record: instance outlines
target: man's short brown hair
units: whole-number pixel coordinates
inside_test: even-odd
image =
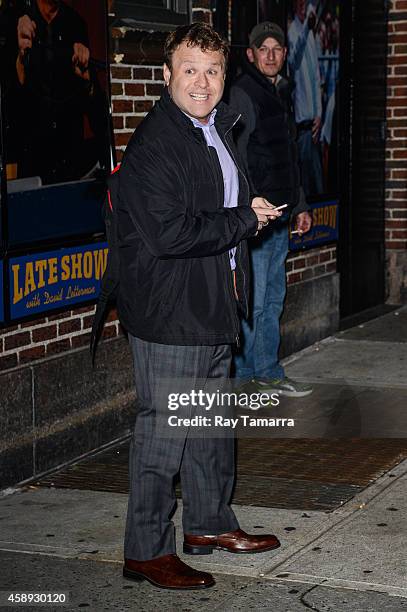
[[[164,49],[164,61],[170,70],[172,67],[172,56],[174,52],[182,43],[186,42],[187,46],[198,47],[203,51],[220,51],[224,57],[224,68],[226,69],[229,53],[229,45],[214,29],[207,24],[199,22],[179,27],[170,33],[165,42]]]

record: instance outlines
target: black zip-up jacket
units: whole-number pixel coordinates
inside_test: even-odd
[[[230,93],[230,107],[242,115],[236,134],[238,150],[246,166],[255,191],[265,197],[271,202],[279,205],[285,203],[289,204],[289,211],[295,215],[309,209],[301,186],[296,139],[296,129],[291,99],[292,89],[290,81],[280,76],[276,86],[251,63],[245,62],[245,70],[233,83]]]
[[[222,173],[215,148],[207,146],[202,130],[194,127],[191,121],[173,102],[165,89],[163,96],[132,136],[126,150],[120,171],[118,222],[120,265],[120,287],[118,305],[121,322],[132,335],[151,342],[180,345],[212,345],[236,342],[239,331],[238,302],[243,314],[247,315],[249,276],[248,252],[245,240],[257,232],[257,217],[249,206],[250,198],[248,182],[240,168],[230,131],[238,119],[222,102],[217,107],[215,126],[223,142],[236,161],[239,169],[239,191],[238,208],[224,208],[224,189]],[[228,251],[236,245],[236,288],[239,302],[236,301]]]

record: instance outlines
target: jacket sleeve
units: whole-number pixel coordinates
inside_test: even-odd
[[[183,187],[174,171],[174,164],[169,163],[169,153],[158,147],[136,145],[128,148],[120,172],[120,199],[140,234],[147,248],[153,256],[160,258],[189,258],[216,255],[235,247],[241,241],[254,235],[257,231],[257,217],[249,206],[241,206],[234,208],[220,208],[215,211],[200,211],[194,214],[182,197]]]

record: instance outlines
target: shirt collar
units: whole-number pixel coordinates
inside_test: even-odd
[[[214,125],[215,121],[215,116],[217,112],[217,108],[214,108],[209,117],[209,119],[208,123],[204,124],[197,119],[191,116],[183,111],[186,116],[191,120],[194,126],[194,127],[201,128],[208,128]]]

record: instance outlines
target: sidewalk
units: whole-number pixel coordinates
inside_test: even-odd
[[[212,571],[217,579],[216,587],[204,591],[176,592],[157,589],[146,583],[137,584],[122,580],[121,573],[123,531],[127,498],[124,493],[29,486],[4,492],[0,499],[0,568],[3,609],[15,609],[4,605],[5,591],[70,593],[70,600],[65,609],[165,611],[214,610],[269,610],[275,612],[295,612],[306,609],[322,611],[407,611],[407,456],[405,452],[405,459],[365,487],[355,487],[353,498],[331,511],[302,508],[292,504],[279,508],[238,504],[234,508],[243,529],[254,532],[274,532],[283,544],[277,551],[255,555],[233,555],[218,551],[203,557],[179,556],[196,568]],[[334,418],[346,435],[398,438],[398,445],[407,437],[407,307],[339,334],[288,358],[287,375],[315,383],[314,401],[324,408],[327,396],[335,399]],[[182,551],[180,522],[181,508],[180,502],[174,520],[177,527],[178,551]],[[349,420],[350,410],[357,413],[357,431],[354,419]],[[292,488],[295,496],[296,474],[292,474]],[[59,609],[50,604],[37,609]]]

